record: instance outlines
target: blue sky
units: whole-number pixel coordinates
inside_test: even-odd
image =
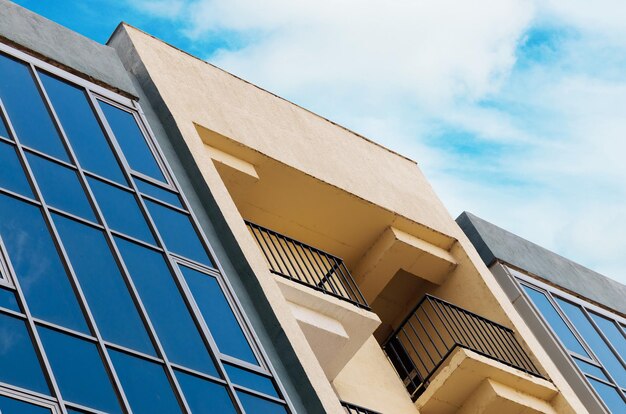
[[[17,3],[103,43],[122,20],[367,136],[417,161],[454,217],[465,209],[546,247],[625,283],[626,275],[621,262],[626,248],[626,161],[626,6],[626,2],[613,0],[476,0],[468,3],[449,0],[333,0],[263,0],[133,0],[48,1],[21,0]]]

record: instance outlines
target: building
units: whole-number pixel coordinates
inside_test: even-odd
[[[0,410],[1,414],[78,413],[236,413],[259,414],[290,413],[596,413],[544,342],[544,338],[485,264],[467,236],[447,212],[415,162],[123,23],[103,46],[5,0],[0,0],[0,274]]]
[[[626,412],[626,286],[593,271],[504,230],[469,213],[463,213],[457,220],[518,311],[541,343],[545,351],[565,377],[589,412]]]

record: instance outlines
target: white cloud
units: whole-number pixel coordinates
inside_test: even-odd
[[[210,61],[242,77],[354,129],[419,161],[453,215],[467,209],[501,226],[626,283],[626,273],[621,270],[621,257],[626,249],[626,226],[621,216],[626,210],[626,164],[623,160],[626,145],[626,3],[618,0],[545,0],[476,0],[470,3],[448,0],[339,0],[335,1],[243,0],[195,0],[177,12],[185,27],[181,29],[192,41],[214,36],[237,36],[245,40],[233,48],[206,53]],[[462,132],[464,153],[448,137]],[[532,31],[544,30],[543,38]]]

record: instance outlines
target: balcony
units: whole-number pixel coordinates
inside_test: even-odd
[[[275,275],[275,280],[322,367],[328,379],[332,381],[351,359],[380,324],[380,320],[370,309],[360,290],[343,261],[338,257],[267,228],[249,221],[244,221],[267,262],[269,271]]]
[[[346,414],[380,414],[380,413],[361,407],[357,405],[342,401],[341,404],[344,408],[346,412]]]
[[[471,390],[470,384],[478,385],[494,378],[501,378],[500,382],[508,383],[512,381],[529,383],[529,392],[541,398],[550,396],[552,387],[550,383],[542,378],[538,370],[516,339],[512,330],[438,298],[426,294],[413,311],[382,346],[401,378],[414,401],[418,400],[437,376],[446,377],[437,381],[437,387],[443,387],[446,383],[462,383],[464,388]],[[430,401],[419,401],[420,408],[428,407]],[[453,392],[449,395],[459,396],[459,392]],[[435,412],[445,412],[439,407]],[[512,376],[502,372],[512,372]],[[431,396],[438,390],[430,392]]]

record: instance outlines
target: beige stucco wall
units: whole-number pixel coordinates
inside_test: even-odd
[[[187,54],[129,26],[122,26],[114,36],[110,44],[123,50],[129,47],[134,49],[131,57],[126,49],[125,65],[146,71],[161,95],[235,236],[239,242],[292,345],[300,357],[303,366],[328,413],[342,413],[332,388],[267,268],[266,263],[243,223],[236,207],[197,131],[196,124],[220,134],[366,201],[456,240],[450,252],[459,264],[441,287],[434,293],[506,325],[513,327],[563,394],[568,403],[578,412],[585,412],[577,398],[551,362],[465,236],[444,207],[415,163],[314,114]],[[348,372],[340,374],[334,384],[338,391],[351,396],[355,403],[370,402],[372,389],[391,396],[403,386],[385,378],[380,385],[373,381],[371,389],[349,381],[385,369],[384,379],[390,371],[390,366],[373,347],[376,343],[370,341],[348,366]],[[404,412],[412,411],[393,396],[393,406]]]

